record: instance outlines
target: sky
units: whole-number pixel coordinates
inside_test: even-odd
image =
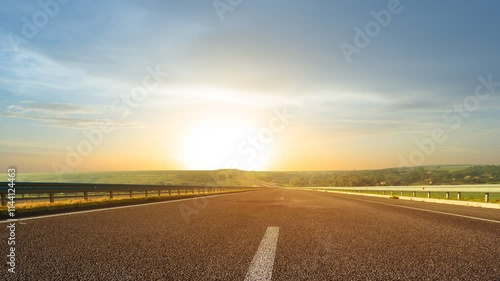
[[[440,164],[500,164],[499,126],[500,114],[500,22],[498,1],[426,1],[422,0],[340,1],[179,0],[163,1],[81,1],[59,0],[25,1],[3,0],[0,18],[0,167],[15,167],[21,172],[49,172],[60,173],[86,171],[211,169],[234,168],[249,170],[352,170]]]

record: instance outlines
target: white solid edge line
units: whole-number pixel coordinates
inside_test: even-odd
[[[279,231],[279,227],[268,227],[261,242],[257,251],[251,263],[247,274],[244,280],[247,281],[267,281],[271,280],[278,238]]]
[[[394,204],[379,202],[374,201],[355,198],[349,198],[341,196],[343,197],[341,198],[346,198],[348,199],[361,201],[368,202],[385,205],[398,207],[416,210],[424,211],[434,213],[442,214],[459,217],[478,220],[483,221],[489,222],[498,223],[500,224],[500,221],[495,220],[476,217],[470,216],[451,213],[420,208],[405,206]]]
[[[0,221],[0,224],[16,222],[17,221],[22,221],[39,219],[71,215],[96,212],[112,210],[137,207],[152,205],[170,203],[174,203],[183,201],[194,200],[200,198],[207,198],[223,196],[228,195],[233,195],[240,194],[240,192],[234,192],[236,193],[223,194],[219,194],[203,196],[198,196],[189,198],[177,199],[170,200],[166,201],[147,203],[141,203],[132,205],[115,207],[104,208],[91,210],[80,211],[64,213],[48,215],[32,217],[23,218],[15,219],[8,219],[5,221]]]

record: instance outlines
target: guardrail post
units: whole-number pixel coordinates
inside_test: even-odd
[[[194,194],[194,188],[192,188],[192,194]]]
[[[458,192],[457,195],[457,200],[461,200],[461,192]]]
[[[55,193],[51,192],[49,194],[50,199],[50,203],[54,203],[54,194]]]
[[[404,194],[404,191],[401,191],[401,196],[405,195]]]
[[[431,193],[429,190],[427,193],[427,198],[431,198]]]
[[[391,195],[394,195],[393,192],[394,191],[391,191]]]
[[[489,193],[485,193],[485,202],[488,203],[489,201]]]
[[[111,199],[113,199],[113,191],[109,191],[110,200]]]
[[[449,199],[450,197],[450,193],[448,192],[446,192],[446,199]]]
[[[86,190],[84,193],[84,199],[87,200],[88,200],[88,193]]]
[[[171,194],[171,189],[168,189],[168,193],[170,197]]]
[[[180,189],[178,189],[177,192],[178,195],[180,195]]]
[[[161,196],[161,190],[158,190],[158,196]]]
[[[382,194],[385,195],[385,191],[382,191]]]
[[[145,190],[145,197],[148,197],[148,190]]]
[[[6,195],[5,193],[1,193],[1,204],[2,206],[6,206]]]
[[[129,197],[132,198],[133,198],[133,191],[129,191]]]
[[[416,191],[413,191],[412,194],[413,197],[416,197]]]

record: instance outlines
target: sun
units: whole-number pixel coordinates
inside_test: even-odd
[[[179,158],[185,168],[191,170],[211,170],[228,168],[229,163],[238,155],[238,145],[244,140],[246,135],[248,135],[249,127],[246,123],[238,119],[224,118],[226,119],[205,120],[196,125],[189,128],[184,136],[180,145]]]

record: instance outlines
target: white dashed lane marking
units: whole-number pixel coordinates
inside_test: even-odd
[[[279,227],[268,227],[266,231],[258,249],[252,261],[248,272],[244,280],[247,281],[266,281],[271,280],[272,275],[275,256],[277,245],[279,231]]]

